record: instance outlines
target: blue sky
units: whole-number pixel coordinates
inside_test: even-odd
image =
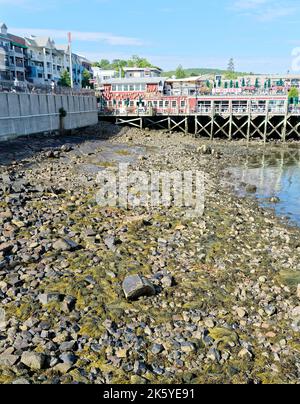
[[[175,68],[179,63],[186,67],[211,67],[226,68],[229,58],[234,57],[237,70],[258,72],[285,73],[293,68],[292,50],[300,46],[300,33],[298,27],[300,23],[300,4],[299,0],[161,0],[144,1],[132,0],[89,0],[85,2],[81,0],[0,0],[0,21],[4,21],[8,25],[10,32],[20,34],[50,35],[58,43],[64,43],[68,30],[74,34],[74,51],[94,60],[102,58],[127,58],[134,54],[149,58],[153,63],[165,69]],[[300,54],[300,49],[296,49],[295,54]]]

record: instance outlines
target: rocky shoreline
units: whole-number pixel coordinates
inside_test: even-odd
[[[6,161],[0,168],[0,383],[98,383],[256,383],[298,383],[300,375],[300,259],[300,230],[278,219],[271,211],[260,208],[254,198],[240,198],[234,194],[232,180],[225,170],[262,149],[262,144],[229,143],[222,141],[209,142],[176,133],[167,134],[162,131],[141,131],[136,129],[118,128],[103,123],[71,137],[47,139],[47,148],[39,137],[32,141],[30,154],[23,153],[23,161]],[[200,170],[205,173],[206,183],[205,208],[203,216],[188,218],[180,207],[147,209],[140,207],[135,209],[103,208],[95,202],[97,172],[106,168],[116,169],[120,162],[130,163],[133,168],[145,171]],[[132,282],[148,292],[132,300]]]

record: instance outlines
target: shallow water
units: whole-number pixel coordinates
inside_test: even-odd
[[[257,186],[256,198],[257,197],[261,206],[273,208],[278,216],[283,216],[288,218],[291,222],[300,226],[300,147],[296,146],[291,146],[287,147],[279,146],[277,151],[271,153],[266,150],[260,155],[254,157],[250,157],[243,166],[231,168],[230,172],[235,179],[236,189],[240,195],[247,195],[245,188],[244,183]],[[279,198],[279,203],[269,202],[273,197]]]

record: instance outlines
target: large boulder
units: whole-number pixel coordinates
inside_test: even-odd
[[[21,361],[24,365],[33,370],[39,370],[43,369],[45,365],[46,357],[44,354],[35,352],[23,352],[21,359]]]
[[[125,278],[125,279],[122,286],[126,297],[129,300],[136,300],[140,297],[145,296],[154,296],[156,293],[154,285],[148,280],[145,278],[139,275],[133,275]]]

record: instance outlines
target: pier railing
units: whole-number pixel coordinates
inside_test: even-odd
[[[197,115],[235,115],[239,116],[246,115],[264,115],[268,114],[275,115],[285,115],[286,113],[290,115],[300,115],[300,106],[292,106],[288,107],[284,106],[270,106],[268,107],[265,106],[261,107],[234,107],[230,108],[222,107],[201,107],[193,109],[163,108],[154,109],[145,107],[141,108],[103,109],[99,109],[99,115],[108,116],[149,116],[179,116],[188,115],[192,116]]]

